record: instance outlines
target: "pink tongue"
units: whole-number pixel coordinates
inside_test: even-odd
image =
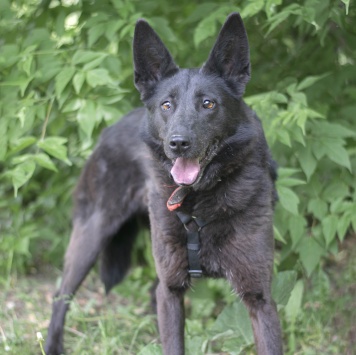
[[[177,184],[184,185],[189,185],[193,184],[196,180],[200,170],[200,167],[198,159],[186,159],[181,157],[177,158],[172,169],[171,170],[171,174],[174,180]]]

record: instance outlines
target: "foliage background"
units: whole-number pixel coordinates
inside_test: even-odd
[[[228,14],[239,10],[246,25],[251,48],[252,79],[247,88],[246,99],[262,119],[273,154],[280,165],[278,187],[280,199],[276,212],[275,233],[277,244],[275,289],[286,288],[276,294],[286,328],[286,344],[291,354],[301,347],[296,326],[303,316],[304,292],[311,279],[321,288],[328,284],[323,266],[331,255],[337,255],[341,241],[356,230],[355,176],[356,162],[356,66],[356,10],[350,0],[291,0],[194,1],[64,0],[1,0],[0,6],[0,282],[7,287],[15,282],[16,277],[44,264],[61,265],[70,230],[71,192],[81,169],[93,148],[102,128],[118,120],[121,116],[140,104],[138,95],[133,86],[131,43],[135,21],[141,17],[146,18],[157,31],[170,50],[177,63],[185,67],[198,67],[204,62],[215,40],[218,30]],[[148,251],[149,243],[142,238],[134,251],[137,264],[152,264]],[[235,337],[224,339],[224,349],[231,352],[239,333],[242,349],[251,343],[250,335],[234,328]],[[226,328],[231,308],[240,307],[224,293],[223,298],[228,305],[215,328],[215,333]],[[140,269],[148,279],[153,278],[153,272]],[[216,290],[218,283],[212,283],[208,289]],[[208,297],[212,301],[216,294],[212,290]]]

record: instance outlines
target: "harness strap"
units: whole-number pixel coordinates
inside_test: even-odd
[[[191,215],[189,215],[178,211],[176,213],[178,217],[184,226],[187,231],[187,240],[188,262],[189,267],[188,271],[191,277],[199,278],[203,276],[203,273],[201,267],[199,258],[200,248],[200,230],[208,223]],[[194,221],[198,228],[197,231],[190,231],[187,225],[192,221]]]

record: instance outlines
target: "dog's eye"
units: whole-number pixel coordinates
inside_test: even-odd
[[[169,101],[165,101],[167,102],[162,103],[161,107],[163,111],[167,111],[171,109],[171,103]]]
[[[204,100],[203,104],[203,108],[208,109],[213,109],[215,106],[215,102],[210,100]]]

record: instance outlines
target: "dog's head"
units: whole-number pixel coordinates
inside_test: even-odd
[[[238,126],[243,125],[244,116],[243,107],[241,99],[250,76],[249,46],[246,32],[241,18],[238,13],[233,13],[228,17],[206,62],[201,69],[179,69],[173,60],[169,52],[158,36],[145,20],[139,20],[136,26],[133,45],[134,57],[135,85],[141,94],[141,98],[149,112],[149,118],[145,140],[148,145],[155,150],[172,176],[176,184],[196,186],[202,178],[209,165],[213,164],[214,157],[223,149],[229,149],[229,138],[236,134]]]

